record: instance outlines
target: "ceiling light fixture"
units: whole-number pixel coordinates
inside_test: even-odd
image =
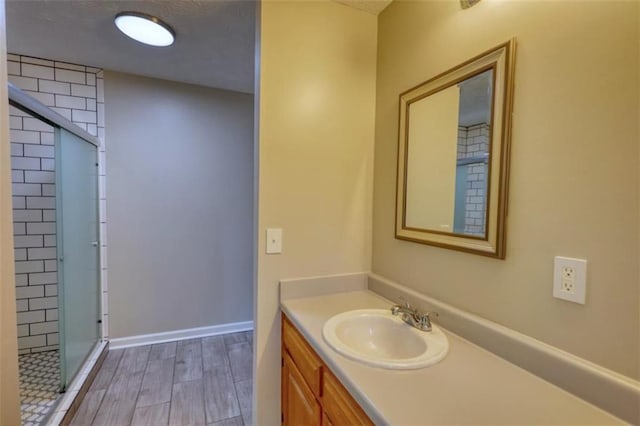
[[[461,5],[462,9],[467,9],[473,6],[479,2],[481,0],[460,0]]]
[[[171,27],[156,17],[143,13],[130,11],[118,13],[115,18],[114,22],[118,29],[131,38],[137,41],[151,46],[164,47],[172,45],[175,39],[175,33]]]

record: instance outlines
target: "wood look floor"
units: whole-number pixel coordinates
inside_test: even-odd
[[[251,424],[252,373],[253,353],[252,331],[197,339],[108,351],[108,355],[72,421],[71,425],[154,425],[196,425],[241,426]]]

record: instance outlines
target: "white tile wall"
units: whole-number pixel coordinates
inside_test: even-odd
[[[103,328],[103,338],[108,340],[109,332],[109,320],[107,266],[107,242],[106,187],[107,183],[106,179],[106,162],[105,115],[104,92],[104,74],[102,70],[96,71],[96,94],[95,109],[97,118],[96,129],[101,144],[99,148],[98,158],[99,182],[99,191],[100,207],[99,214],[100,218],[101,272],[102,310],[103,320],[102,324]],[[91,105],[88,101],[86,109],[93,110]]]
[[[487,168],[486,164],[477,163],[467,165],[467,182],[465,212],[465,226],[464,230],[465,234],[476,235],[484,235],[485,231],[486,189],[486,178]],[[490,129],[487,124],[482,123],[476,125],[465,127],[460,125],[458,133],[458,147],[457,158],[461,159],[479,156],[480,154],[488,152],[488,145]]]
[[[18,55],[9,54],[7,58],[11,61],[16,61],[24,63],[28,63],[32,64],[41,65],[52,67],[54,66],[54,62],[50,60],[24,56],[21,57]]]
[[[86,73],[83,71],[75,71],[57,68],[55,70],[55,80],[57,81],[73,83],[82,84],[86,84]]]
[[[55,156],[53,128],[17,108],[11,107],[10,114],[15,249],[16,257],[16,291],[20,353],[36,352],[57,349],[58,341],[57,277],[55,205]],[[24,90],[30,95],[72,121],[95,136],[100,136],[100,194],[101,276],[103,280],[101,291],[106,295],[106,210],[104,134],[104,109],[103,74],[100,69],[56,61],[9,54],[8,59],[9,81]],[[103,312],[103,327],[107,330],[108,311]],[[103,306],[107,308],[106,297]]]

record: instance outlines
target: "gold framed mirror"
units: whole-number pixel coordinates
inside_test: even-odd
[[[515,49],[515,40],[513,39],[457,66],[405,92],[400,95],[396,213],[395,238],[504,259],[505,254],[506,225]]]

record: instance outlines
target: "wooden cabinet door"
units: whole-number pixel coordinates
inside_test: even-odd
[[[330,419],[329,418],[326,412],[323,412],[322,417],[322,426],[334,426]]]
[[[308,386],[305,382],[303,377],[287,353],[283,353],[284,362],[282,369],[282,419],[283,425],[296,426],[320,426],[321,414],[320,406]]]
[[[282,321],[282,335],[283,343],[292,360],[316,397],[321,397],[321,377],[323,363],[305,339],[283,314]]]
[[[333,423],[337,425],[374,425],[355,400],[351,396],[348,392],[330,372],[323,370],[323,388],[322,405],[326,416],[332,420],[329,424]]]

